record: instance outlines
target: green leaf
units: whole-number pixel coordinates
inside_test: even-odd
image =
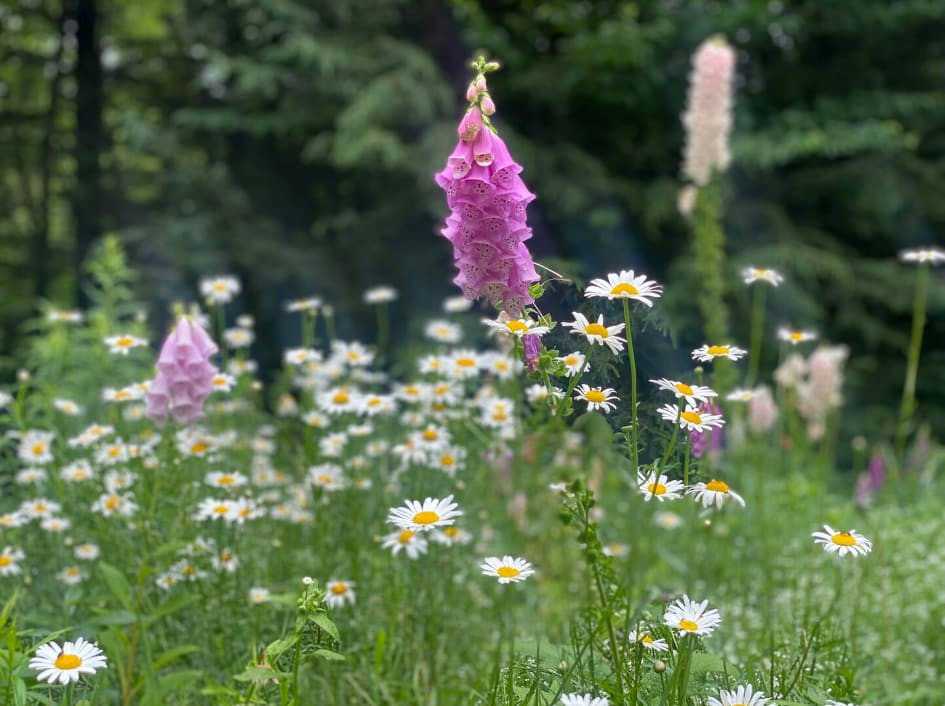
[[[330,661],[343,661],[346,659],[344,655],[324,648],[321,648],[312,653],[312,658],[321,658]]]
[[[166,667],[179,659],[200,649],[197,645],[183,645],[172,648],[164,652],[155,658],[152,663],[152,667],[154,671],[158,671]]]
[[[319,613],[312,616],[311,619],[316,625],[326,632],[336,641],[340,641],[339,633],[337,628],[327,615]]]
[[[130,610],[133,606],[131,586],[121,571],[105,562],[100,562],[98,566],[99,573],[114,597],[118,599],[122,606]]]

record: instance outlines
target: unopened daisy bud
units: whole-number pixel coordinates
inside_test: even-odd
[[[303,585],[311,585],[313,582],[313,578],[309,576],[302,577],[302,581]]]
[[[480,107],[483,114],[487,116],[491,116],[495,113],[496,109],[495,104],[487,92],[483,96],[480,102]]]
[[[653,668],[654,672],[658,673],[662,673],[666,671],[667,667],[665,662],[661,660],[656,660],[653,664]]]
[[[17,378],[20,383],[27,382],[31,379],[31,375],[28,369],[22,368],[17,371]]]

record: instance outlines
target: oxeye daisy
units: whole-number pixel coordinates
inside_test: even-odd
[[[76,546],[75,545],[74,552],[75,557],[82,560],[95,560],[100,554],[100,550],[97,544],[91,543],[84,543]]]
[[[256,605],[264,604],[269,602],[271,598],[271,594],[270,590],[264,587],[251,587],[248,592],[248,598],[251,604]]]
[[[286,305],[286,310],[291,313],[306,312],[316,312],[323,302],[315,296],[302,299],[288,301]]]
[[[437,530],[433,532],[431,536],[433,540],[439,544],[450,546],[468,544],[472,539],[472,534],[460,528],[454,525],[445,527],[443,530]]]
[[[639,634],[635,631],[630,631],[627,636],[630,643],[635,643],[639,642],[646,649],[658,652],[665,652],[670,649],[665,639],[659,638],[655,638],[647,631],[640,631]]]
[[[758,282],[765,282],[776,287],[780,285],[783,281],[783,276],[775,270],[750,266],[743,269],[741,273],[744,283],[749,285]]]
[[[570,378],[577,374],[581,373],[581,371],[586,372],[590,370],[590,365],[586,363],[586,359],[585,355],[579,352],[574,352],[555,359],[564,365],[566,373]]]
[[[55,409],[68,416],[78,416],[82,411],[82,407],[72,400],[64,399],[60,399],[53,400],[53,405]]]
[[[585,297],[605,297],[609,300],[618,299],[629,299],[641,302],[647,306],[652,306],[652,300],[661,297],[663,287],[656,282],[647,279],[646,275],[636,275],[632,269],[608,274],[606,279],[593,279],[585,291]]]
[[[624,339],[617,335],[623,331],[625,324],[621,323],[611,326],[606,326],[603,321],[603,315],[599,315],[597,322],[590,322],[583,314],[573,311],[574,321],[562,323],[564,327],[572,328],[572,333],[576,335],[584,335],[589,343],[608,346],[612,353],[616,354],[623,350]]]
[[[503,319],[501,316],[498,320],[482,319],[482,323],[491,329],[499,333],[520,338],[526,335],[536,335],[541,336],[549,331],[548,327],[540,325],[539,323],[529,318],[511,318]]]
[[[769,699],[765,697],[763,692],[754,692],[752,685],[741,685],[733,690],[721,690],[719,694],[719,698],[710,697],[708,700],[708,706],[765,706],[769,703]]]
[[[686,594],[667,607],[663,619],[665,624],[677,631],[680,637],[687,635],[709,636],[721,622],[721,617],[718,611],[714,609],[707,609],[708,601],[696,602],[691,600]]]
[[[74,565],[72,566],[67,566],[57,574],[57,579],[62,583],[66,585],[76,585],[82,582],[85,577],[79,567]]]
[[[746,355],[747,351],[730,344],[714,345],[705,344],[699,348],[693,350],[691,356],[693,360],[697,360],[701,362],[711,362],[717,358],[725,358],[734,361],[738,360]]]
[[[404,551],[410,559],[416,559],[422,554],[426,554],[428,547],[427,540],[415,531],[404,529],[387,535],[384,537],[382,546],[391,550],[391,552],[395,557],[400,551]]]
[[[728,484],[723,481],[716,479],[711,479],[710,481],[697,483],[688,489],[687,493],[691,495],[706,508],[708,508],[714,505],[720,509],[726,502],[730,500],[744,507],[745,503],[744,499],[732,490]]]
[[[657,410],[663,420],[679,424],[680,428],[690,431],[702,432],[708,429],[719,428],[725,424],[722,415],[706,412],[690,405],[686,406],[685,410],[681,410],[677,405],[665,404]]]
[[[104,342],[108,346],[111,353],[123,355],[128,355],[131,349],[146,345],[147,341],[130,334],[122,334],[104,338]]]
[[[583,694],[574,693],[570,694],[562,694],[560,702],[561,706],[609,706],[609,700],[605,697],[596,697],[590,694]]]
[[[363,301],[368,304],[382,304],[394,301],[398,298],[398,292],[395,288],[384,285],[380,285],[366,290],[363,294]]]
[[[614,393],[616,391],[610,388],[592,387],[582,383],[575,392],[574,399],[582,400],[586,402],[588,411],[594,411],[600,409],[608,413],[617,407],[611,401],[620,399]]]
[[[664,379],[652,379],[649,381],[661,389],[672,392],[677,399],[681,398],[685,399],[687,405],[696,407],[700,403],[704,403],[709,402],[710,398],[716,397],[717,393],[710,388],[704,386],[694,385],[690,385],[679,381]]]
[[[356,600],[356,595],[353,589],[355,585],[354,582],[346,580],[333,580],[326,582],[325,601],[329,607],[340,607],[346,604],[353,605]]]
[[[215,391],[224,392],[230,392],[236,384],[236,380],[235,377],[227,373],[218,373],[211,378],[211,385]]]
[[[340,490],[346,487],[346,480],[343,471],[340,467],[330,464],[321,464],[309,468],[308,475],[309,480],[313,487],[317,487],[329,492]]]
[[[784,341],[796,346],[801,343],[812,341],[817,339],[817,335],[814,331],[794,329],[787,327],[783,327],[778,330],[778,336],[780,340]]]
[[[909,263],[928,263],[934,265],[945,263],[945,251],[937,248],[918,248],[916,249],[910,249],[901,251],[899,256],[902,261]]]
[[[468,350],[460,350],[453,353],[449,360],[448,370],[448,374],[454,377],[462,379],[476,377],[482,364],[480,355],[474,351]]]
[[[208,485],[219,488],[226,489],[239,487],[245,485],[248,481],[245,475],[238,472],[211,472],[206,475],[205,481]]]
[[[61,646],[55,642],[46,643],[37,648],[35,655],[28,664],[31,669],[38,671],[37,680],[52,683],[58,682],[63,685],[78,681],[82,674],[94,675],[96,671],[107,667],[107,658],[95,643],[91,643],[80,637],[74,642],[66,642]]]
[[[440,343],[453,344],[458,343],[462,337],[462,330],[460,326],[452,322],[441,320],[432,320],[427,323],[424,330],[425,335],[432,340]]]
[[[230,302],[240,291],[240,283],[235,277],[229,276],[218,276],[216,277],[202,279],[200,285],[200,289],[201,293],[208,302],[214,304],[224,304]]]
[[[852,529],[844,531],[836,530],[828,525],[824,525],[823,530],[812,533],[815,543],[823,546],[824,550],[829,553],[835,553],[841,557],[848,555],[855,556],[863,556],[871,552],[872,546],[872,541]]]
[[[738,389],[733,390],[726,396],[726,400],[730,401],[745,402],[751,401],[758,393],[758,390],[753,389],[736,388]]]
[[[638,487],[646,502],[654,498],[659,501],[671,500],[680,498],[685,489],[684,482],[677,480],[670,480],[667,475],[663,474],[658,475],[654,472],[647,475],[638,471],[637,481]]]
[[[403,506],[392,508],[389,512],[387,522],[400,528],[417,532],[427,531],[442,526],[454,524],[455,518],[463,514],[453,500],[454,496],[450,495],[442,499],[426,498],[422,503],[416,500],[407,500]]]
[[[481,571],[483,575],[495,577],[500,584],[506,584],[524,581],[535,572],[531,564],[523,558],[517,558],[507,555],[501,558],[497,557],[488,557],[484,559],[480,566]]]
[[[352,389],[348,387],[337,387],[322,394],[319,399],[319,403],[322,409],[331,414],[341,414],[347,412],[355,412],[359,410],[360,406],[360,399],[358,394]]]
[[[24,552],[17,547],[7,546],[0,550],[0,576],[11,576],[21,573],[22,570],[18,563],[25,558]]]

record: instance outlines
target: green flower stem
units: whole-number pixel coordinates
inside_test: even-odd
[[[639,435],[637,401],[638,397],[636,364],[633,343],[632,319],[630,314],[629,299],[623,298],[623,305],[627,350],[627,356],[630,374],[631,392],[631,447],[630,449],[634,474],[639,466]]]
[[[749,362],[749,367],[747,379],[747,386],[752,387],[757,379],[759,372],[764,329],[765,311],[766,285],[762,282],[756,282],[753,288]]]
[[[678,411],[676,419],[673,423],[673,433],[664,453],[660,461],[660,468],[664,467],[676,447],[680,425],[679,424],[679,416],[682,410],[677,407]]]
[[[906,373],[903,388],[896,442],[897,454],[902,455],[910,429],[915,408],[915,390],[923,335],[925,326],[929,283],[930,279],[930,265],[922,264],[918,269],[913,307],[913,315],[911,336]]]
[[[689,484],[689,474],[691,455],[691,444],[687,442],[686,447],[684,470],[684,483],[688,488]]]
[[[572,403],[572,394],[574,389],[580,381],[588,365],[589,356],[586,353],[581,367],[576,375],[571,376],[567,389],[563,397],[559,403],[558,416],[560,416]]]

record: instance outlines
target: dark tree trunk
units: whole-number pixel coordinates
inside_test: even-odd
[[[53,61],[56,67],[56,72],[51,81],[49,89],[50,93],[48,106],[43,123],[43,131],[39,157],[40,173],[39,202],[35,210],[34,227],[30,250],[31,268],[34,278],[34,295],[37,300],[44,298],[48,295],[50,276],[50,232],[51,184],[56,157],[54,148],[60,102],[61,81],[63,76],[59,69],[63,51],[66,14],[64,10],[57,23],[57,47]]]
[[[75,69],[77,88],[75,103],[76,116],[75,131],[76,180],[72,202],[75,236],[74,265],[79,306],[88,304],[81,284],[83,264],[90,250],[102,233],[101,216],[102,197],[100,156],[104,148],[103,107],[103,74],[98,32],[98,16],[97,0],[74,0],[74,18],[77,23],[77,59]]]

